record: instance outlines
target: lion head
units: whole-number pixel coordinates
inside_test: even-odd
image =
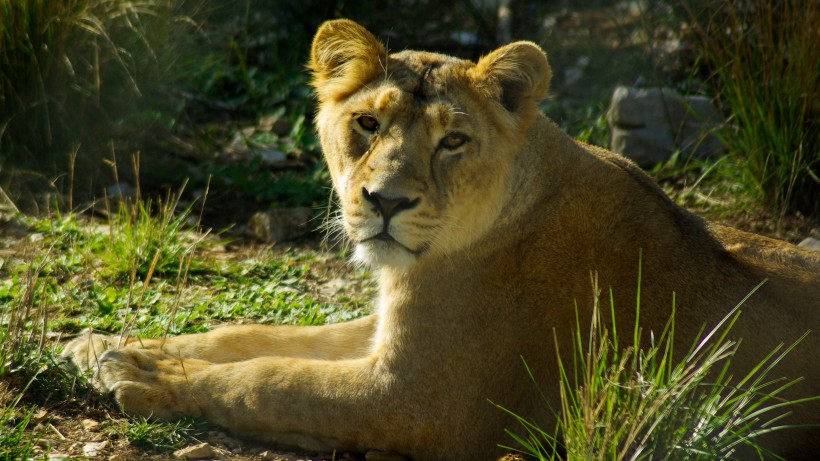
[[[511,196],[512,161],[525,141],[525,133],[536,117],[539,102],[546,96],[551,74],[545,53],[531,42],[516,42],[500,48],[474,62],[426,52],[406,51],[390,54],[374,36],[358,24],[345,19],[324,23],[313,42],[310,67],[313,72],[313,84],[321,104],[316,118],[323,149],[341,207],[341,224],[355,247],[354,259],[372,266],[402,268],[428,258],[440,257],[476,243],[504,213]]]

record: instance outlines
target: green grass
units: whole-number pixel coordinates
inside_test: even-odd
[[[221,249],[222,239],[199,232],[189,222],[191,207],[181,208],[176,200],[132,202],[102,221],[70,213],[40,219],[18,217],[30,227],[29,238],[23,239],[10,257],[7,253],[0,267],[0,460],[42,457],[43,420],[35,422],[30,418],[41,409],[78,408],[113,411],[113,407],[95,397],[84,377],[75,376],[59,363],[54,335],[73,335],[89,327],[100,332],[156,337],[206,331],[221,323],[247,321],[259,323],[313,325],[356,318],[367,311],[366,305],[340,295],[333,300],[320,299],[315,288],[320,282],[310,267],[316,263],[317,253],[308,251],[277,253],[265,251],[237,258]],[[203,427],[191,421],[168,423],[121,419],[103,422],[114,439],[121,439],[144,451],[169,451],[198,437]],[[168,257],[168,270],[158,270],[160,259]],[[163,245],[179,251],[163,251]]]
[[[780,400],[781,392],[796,383],[772,377],[776,365],[795,345],[774,350],[746,375],[737,380],[732,378],[731,363],[738,344],[726,338],[740,313],[741,302],[721,322],[695,340],[687,351],[676,360],[674,301],[672,314],[664,330],[647,345],[640,342],[644,335],[637,324],[628,332],[616,330],[615,306],[610,304],[610,313],[605,314],[599,305],[600,293],[595,286],[596,296],[588,338],[582,338],[579,318],[573,350],[569,357],[557,351],[561,380],[561,408],[556,414],[558,422],[554,430],[541,428],[503,408],[519,420],[524,433],[508,431],[519,446],[506,448],[525,453],[541,460],[682,460],[733,459],[737,449],[745,445],[770,460],[778,457],[755,444],[755,436],[774,430],[788,430],[777,423],[794,402]],[[640,291],[637,310],[640,314]],[[606,326],[611,319],[611,330]]]
[[[143,418],[134,418],[122,422],[116,426],[115,431],[133,446],[143,450],[163,452],[175,450],[205,435],[205,425],[200,421],[192,419],[184,419],[173,422],[150,420]]]
[[[35,429],[32,420],[36,410],[36,407],[25,408],[20,405],[21,392],[9,403],[5,403],[0,397],[0,460],[7,461],[25,460],[33,458],[42,453],[35,448],[43,434],[43,429]],[[4,391],[0,386],[0,395]]]
[[[816,26],[820,19],[820,4],[812,0],[730,2],[721,0],[706,1],[702,11],[694,11],[692,15],[704,18],[693,22],[700,38],[701,53],[714,73],[711,82],[718,99],[729,108],[730,118],[721,136],[733,161],[726,163],[745,186],[745,192],[781,215],[791,211],[801,211],[809,216],[820,207],[820,119],[816,102],[820,97],[820,48],[814,45],[820,41],[820,30]]]

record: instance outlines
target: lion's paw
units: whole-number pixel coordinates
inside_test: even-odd
[[[181,362],[157,350],[127,349],[109,350],[100,358],[97,380],[102,388],[111,393],[124,411],[130,414],[167,419],[172,419],[181,415],[197,415],[195,405],[191,405],[190,393],[186,391],[188,382],[181,373],[184,368]]]
[[[76,371],[84,373],[98,368],[100,357],[107,351],[116,348],[118,343],[117,337],[94,334],[90,332],[83,334],[69,342],[65,347],[61,355],[61,357],[66,364]]]
[[[70,366],[82,372],[91,374],[91,383],[100,392],[111,393],[124,411],[130,414],[167,419],[172,419],[181,415],[197,416],[199,412],[190,393],[190,377],[187,372],[201,369],[208,364],[200,361],[192,361],[185,363],[178,357],[174,357],[159,349],[143,349],[131,346],[117,349],[117,337],[89,334],[75,339],[68,344],[62,353],[62,357]]]

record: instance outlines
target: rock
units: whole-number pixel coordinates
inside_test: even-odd
[[[271,243],[287,241],[300,237],[310,232],[313,213],[310,208],[278,208],[267,211],[255,213],[249,220],[248,227],[253,235],[258,239],[262,241]]]
[[[50,453],[48,456],[48,461],[68,461],[70,460],[70,456],[66,454],[56,453]]]
[[[202,443],[200,444],[180,449],[174,452],[174,456],[177,458],[188,459],[211,459],[217,457],[217,453],[211,445],[207,443]]]
[[[90,458],[99,455],[101,451],[105,449],[110,443],[106,440],[107,441],[94,442],[90,442],[86,443],[83,447],[83,452],[86,456]]]
[[[820,238],[814,237],[815,236],[810,236],[800,242],[798,246],[805,249],[817,252],[820,252]]]
[[[631,159],[643,167],[650,167],[668,160],[675,151],[680,150],[684,155],[701,157],[718,156],[723,152],[723,147],[713,132],[722,122],[722,117],[708,98],[697,96],[683,97],[668,88],[641,89],[626,87],[618,87],[614,92],[608,113],[608,118],[612,133],[611,149]]]

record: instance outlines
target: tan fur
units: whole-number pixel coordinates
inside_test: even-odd
[[[99,336],[76,339],[64,352],[83,369],[95,368],[98,386],[111,392],[127,412],[162,418],[199,415],[245,436],[312,449],[394,451],[419,460],[494,459],[505,430],[519,427],[487,401],[491,400],[552,429],[552,417],[519,359],[525,358],[552,404],[557,407],[557,383],[553,331],[563,351],[568,351],[575,320],[574,300],[588,319],[591,302],[590,271],[596,271],[603,289],[612,288],[620,326],[633,323],[639,256],[642,252],[641,325],[657,335],[670,315],[674,293],[677,307],[676,338],[682,350],[703,326],[713,326],[758,283],[769,280],[745,305],[731,336],[742,340],[734,374],[738,376],[781,343],[792,343],[806,331],[820,328],[820,257],[793,246],[705,222],[673,204],[649,178],[632,163],[610,152],[575,142],[537,111],[551,75],[545,54],[533,43],[519,42],[501,48],[474,63],[432,53],[405,51],[388,56],[375,37],[350,20],[325,23],[315,37],[310,65],[321,104],[317,119],[322,145],[343,211],[342,224],[359,260],[379,269],[380,295],[376,314],[350,323],[318,327],[239,326],[161,340],[131,340],[126,347],[102,353],[113,341]],[[776,375],[805,378],[789,396],[820,394],[819,337],[816,331],[777,367]],[[816,429],[776,433],[764,442],[790,459],[810,458],[820,452],[820,432]],[[817,402],[801,406],[788,422],[820,422]],[[373,133],[363,128],[358,117],[372,117],[379,125]],[[386,226],[382,215],[394,207],[398,209]]]

